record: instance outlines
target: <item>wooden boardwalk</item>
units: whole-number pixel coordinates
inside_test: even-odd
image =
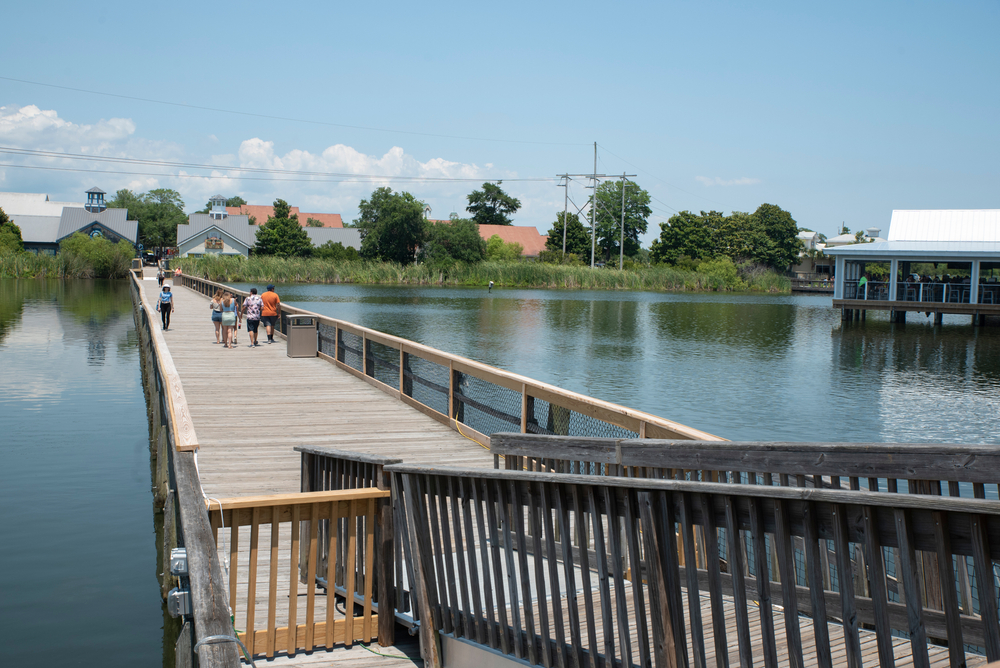
[[[245,328],[238,331],[239,346],[232,350],[216,344],[207,298],[184,287],[173,289],[176,310],[172,313],[170,329],[163,333],[182,382],[200,445],[197,458],[199,474],[206,497],[221,498],[298,492],[300,488],[301,455],[292,448],[297,445],[324,445],[343,450],[398,457],[413,463],[438,464],[445,460],[462,466],[492,467],[492,456],[482,446],[325,361],[287,357],[283,338],[270,346],[261,327],[260,347],[250,348]],[[279,654],[269,665],[292,666],[382,666],[423,665],[414,640],[401,633],[399,647],[381,648],[373,642],[371,650],[408,659],[381,657],[359,646],[287,656]],[[261,553],[259,604],[266,610],[267,551]],[[155,303],[159,289],[148,268],[142,284],[149,303]],[[249,535],[240,544],[240,576],[245,578]],[[287,585],[276,613],[283,615],[287,610]],[[289,554],[281,555],[282,570],[287,569]]]
[[[403,459],[408,464],[492,469],[493,457],[486,448],[320,358],[296,359],[287,357],[283,338],[270,346],[261,328],[261,346],[250,349],[245,329],[239,331],[240,346],[231,350],[216,344],[207,298],[180,286],[174,290],[175,312],[164,336],[182,383],[199,442],[197,469],[207,498],[225,498],[299,492],[300,488],[300,455],[293,446],[314,445]],[[415,639],[400,631],[396,647],[381,648],[373,642],[370,651],[360,646],[300,653],[292,657],[279,653],[266,665],[281,666],[392,666],[423,665]],[[256,583],[258,610],[265,610],[270,558],[266,549],[260,550]],[[250,530],[240,530],[238,568],[240,576],[237,599],[244,601]],[[865,665],[877,662],[874,633],[862,631]],[[911,664],[908,641],[894,642],[898,665]],[[278,618],[287,612],[289,591],[286,582],[278,591]],[[141,284],[151,304],[157,299],[158,286],[148,275]],[[276,571],[294,570],[290,554],[282,549]],[[735,638],[735,608],[727,601],[728,636]],[[947,662],[947,651],[935,647],[931,654],[932,666]],[[806,644],[812,640],[811,619],[799,619]],[[781,638],[785,621],[777,605],[773,617]],[[317,588],[313,593],[319,605],[326,609],[325,592]],[[713,662],[714,650],[710,636],[706,638],[707,661]],[[639,641],[633,623],[628,633],[634,646]],[[246,616],[238,610],[236,624],[243,629]],[[830,624],[831,636],[842,634],[842,627]],[[731,662],[738,662],[735,645],[729,647]],[[223,537],[219,552],[228,553],[228,539]],[[969,666],[978,663],[978,657],[969,656]],[[287,536],[272,544],[288,545]],[[711,614],[702,599],[703,615]],[[760,622],[752,628],[756,641]],[[307,595],[303,585],[297,596]],[[751,603],[751,618],[757,615]]]
[[[182,382],[199,440],[198,467],[205,494],[214,498],[300,492],[300,454],[292,449],[297,445],[322,445],[344,450],[404,458],[407,463],[483,467],[492,467],[492,455],[479,444],[319,358],[287,358],[284,340],[268,346],[262,327],[259,347],[249,349],[246,329],[238,330],[239,346],[232,350],[216,344],[208,299],[188,289],[174,289],[175,310],[165,337]],[[158,289],[155,279],[142,281],[148,299],[154,303]]]

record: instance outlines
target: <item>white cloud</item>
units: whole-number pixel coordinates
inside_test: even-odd
[[[732,179],[723,179],[720,177],[713,177],[697,176],[694,178],[706,187],[713,186],[740,186],[755,185],[761,183],[761,179],[747,177],[743,177]]]
[[[404,190],[431,205],[435,218],[447,218],[450,211],[465,216],[466,196],[486,180],[513,179],[518,174],[493,165],[458,162],[442,156],[421,159],[394,145],[381,154],[367,154],[344,144],[276,151],[274,142],[255,136],[235,146],[213,142],[213,155],[193,154],[177,143],[146,138],[132,118],[112,118],[85,125],[60,117],[59,112],[32,105],[0,107],[0,145],[60,152],[217,165],[227,167],[209,172],[144,165],[90,162],[60,158],[4,156],[3,162],[78,170],[61,171],[9,168],[0,169],[0,180],[8,190],[49,193],[52,198],[79,201],[84,191],[95,184],[110,193],[124,187],[139,192],[155,188],[173,188],[180,193],[188,211],[198,210],[212,194],[239,195],[252,204],[268,204],[279,197],[307,212],[341,213],[346,222],[356,217],[359,201],[381,186]],[[537,224],[543,231],[562,208],[562,191],[548,183],[507,182],[503,188],[522,201],[523,208],[515,217],[516,224]],[[258,168],[317,172],[344,176],[306,176],[251,173],[240,168]],[[471,179],[467,181],[418,181],[422,179]]]
[[[94,124],[76,124],[59,117],[55,110],[42,110],[33,104],[24,107],[6,106],[0,108],[0,139],[7,145],[31,148],[71,148],[88,152],[100,152],[124,141],[134,134],[136,127],[132,120],[121,118],[103,119]]]

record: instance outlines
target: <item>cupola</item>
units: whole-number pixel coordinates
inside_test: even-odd
[[[87,201],[85,207],[86,210],[92,213],[99,213],[104,211],[107,207],[105,200],[105,192],[99,188],[94,187],[86,191],[87,197]]]
[[[211,209],[210,214],[211,219],[218,220],[223,220],[228,216],[226,208],[227,197],[220,195],[216,195],[210,198]]]

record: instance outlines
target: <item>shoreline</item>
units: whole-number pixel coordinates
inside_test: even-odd
[[[726,292],[752,294],[791,294],[791,279],[769,271],[746,272],[742,277],[731,263],[720,271],[700,272],[664,265],[622,270],[546,264],[529,262],[485,262],[474,265],[456,265],[446,270],[417,265],[404,266],[392,263],[360,261],[330,262],[315,259],[250,258],[179,258],[171,262],[171,267],[180,267],[184,273],[217,282],[388,285],[411,285],[465,287],[486,287],[492,280],[496,288],[522,288],[584,290],[681,292]]]

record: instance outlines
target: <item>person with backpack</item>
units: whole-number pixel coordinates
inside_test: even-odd
[[[171,313],[173,309],[173,303],[171,290],[171,286],[163,286],[156,308],[161,313],[162,329],[165,331],[169,329],[170,319]]]
[[[258,340],[258,330],[261,318],[263,303],[260,296],[257,293],[257,288],[251,288],[249,296],[244,300],[243,307],[243,312],[246,318],[247,326],[247,333],[250,339],[249,347],[254,347],[259,346]]]

